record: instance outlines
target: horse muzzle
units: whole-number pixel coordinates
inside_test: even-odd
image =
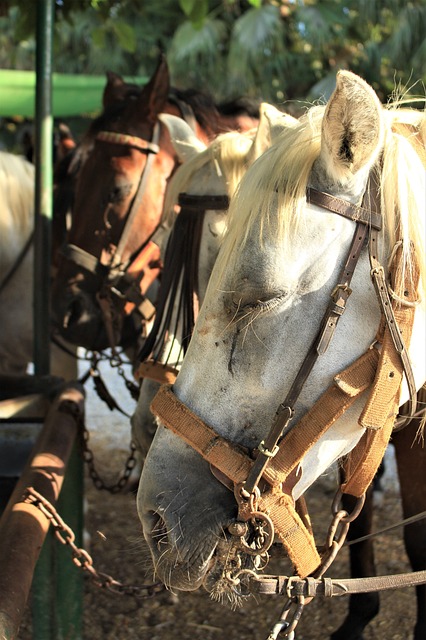
[[[101,351],[111,346],[109,337],[105,326],[104,315],[97,301],[96,295],[86,291],[74,284],[61,289],[56,285],[52,297],[52,322],[54,330],[66,341],[93,351]],[[114,339],[118,338],[117,331],[114,331]]]

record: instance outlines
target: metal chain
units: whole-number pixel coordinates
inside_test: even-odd
[[[315,577],[322,577],[331,565],[345,542],[350,523],[354,521],[361,511],[365,501],[365,493],[357,499],[353,509],[350,513],[340,508],[340,504],[342,496],[342,492],[339,488],[334,498],[331,509],[333,517],[327,533],[326,542],[322,550],[321,564],[315,572]]]
[[[93,564],[93,559],[85,549],[77,547],[75,543],[75,535],[72,529],[66,524],[52,504],[32,487],[28,487],[25,491],[23,498],[23,502],[31,504],[39,509],[49,521],[54,530],[56,539],[62,544],[69,546],[71,550],[72,560],[76,566],[80,568],[88,574],[95,585],[105,589],[116,594],[131,596],[143,599],[148,599],[164,591],[166,587],[161,583],[156,583],[140,585],[127,585],[116,580],[108,574],[97,571]]]
[[[92,480],[95,487],[99,490],[104,490],[114,494],[121,492],[127,485],[133,469],[135,468],[137,461],[135,454],[137,447],[132,440],[130,444],[130,453],[127,458],[124,465],[124,470],[119,480],[113,484],[108,484],[102,479],[97,470],[95,464],[93,451],[88,444],[90,438],[90,434],[85,425],[83,417],[77,406],[72,401],[66,401],[60,404],[59,410],[72,415],[78,427],[81,441],[83,459],[88,468],[89,475]]]

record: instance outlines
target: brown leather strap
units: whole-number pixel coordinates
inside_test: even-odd
[[[158,416],[163,424],[178,435],[208,462],[217,468],[236,484],[243,483],[253,462],[242,448],[219,436],[216,432],[197,416],[176,397],[169,385],[163,385],[152,401],[150,408],[153,414]]]
[[[156,154],[161,150],[156,142],[148,141],[139,137],[131,135],[108,131],[99,131],[95,139],[105,142],[127,146],[137,149],[145,153],[151,153]]]
[[[399,306],[392,314],[386,313],[390,317],[385,324],[384,334],[376,376],[371,392],[359,420],[360,425],[366,428],[366,432],[356,447],[345,460],[344,465],[345,482],[342,487],[343,491],[357,497],[362,495],[371,483],[382,459],[393,430],[399,407],[399,397],[403,374],[407,373],[405,360],[408,360],[408,376],[413,378],[409,384],[410,394],[414,386],[414,397],[411,410],[415,412],[415,403],[416,391],[410,363],[404,343],[409,346],[414,319],[415,307],[409,306]],[[409,299],[415,299],[417,293],[410,290],[411,282],[406,281],[405,290]],[[397,340],[393,334],[398,331]],[[416,278],[413,285],[416,289]]]
[[[392,339],[396,351],[400,359],[401,365],[405,374],[408,386],[411,406],[410,413],[414,414],[416,410],[416,386],[411,364],[405,342],[409,344],[414,319],[415,307],[402,304],[398,307],[389,295],[383,268],[377,259],[377,246],[378,238],[376,232],[372,232],[371,236],[370,247],[371,274],[382,312],[385,318],[387,330]],[[407,274],[404,287],[407,302],[417,300],[418,270],[414,269],[414,274]],[[392,282],[393,288],[396,292],[401,289],[400,272],[401,258],[401,249],[397,249],[399,257],[396,269],[397,273],[392,275],[399,280],[396,284]]]
[[[283,439],[278,453],[271,461],[264,475],[272,484],[277,485],[285,481],[289,475],[298,465],[306,454],[318,441],[335,422],[373,382],[379,356],[375,348],[369,350],[343,371],[334,377],[334,383],[330,386],[310,409]]]
[[[137,379],[144,379],[144,378],[152,380],[161,384],[173,384],[177,376],[178,370],[168,365],[157,362],[153,360],[148,360],[140,364],[133,376]]]
[[[315,546],[313,535],[308,521],[297,513],[293,498],[282,491],[282,485],[306,452],[319,438],[368,386],[373,379],[378,356],[375,349],[371,349],[353,364],[335,378],[335,384],[327,391],[304,419],[288,435],[277,455],[264,470],[263,478],[271,485],[271,489],[263,492],[259,499],[259,507],[270,516],[275,528],[276,534],[283,544],[299,576],[305,576],[314,572],[320,564],[320,558]],[[244,483],[253,467],[253,461],[244,450],[219,435],[179,400],[172,391],[170,386],[164,385],[151,402],[151,411],[158,416],[163,424],[179,436],[206,460],[232,481],[236,485]]]
[[[250,581],[250,592],[265,595],[290,595],[295,598],[303,596],[309,598],[317,596],[328,597],[346,596],[357,593],[377,592],[405,587],[413,587],[426,584],[426,570],[403,574],[349,579],[340,579],[324,578],[316,579],[311,577],[307,578],[267,575],[260,575],[255,579]]]
[[[243,483],[247,477],[250,468],[253,462],[244,450],[220,436],[210,427],[191,411],[174,395],[169,386],[163,385],[151,403],[151,411],[160,418],[162,424],[178,435],[207,461],[232,480],[235,485]],[[285,547],[299,575],[304,576],[308,575],[316,570],[320,563],[320,559],[312,534],[296,511],[293,499],[279,489],[267,492],[259,498],[259,506],[269,514],[276,528],[276,533]]]
[[[116,264],[122,260],[122,256],[126,248],[129,238],[134,231],[133,226],[140,208],[145,192],[151,168],[156,154],[148,154],[144,168],[143,168],[139,183],[124,226],[115,254],[114,259]],[[160,126],[158,122],[154,125],[152,143],[153,144],[158,147],[158,145],[160,134]]]
[[[322,321],[320,330],[311,345],[285,399],[279,406],[274,418],[272,426],[266,438],[261,444],[259,454],[247,479],[245,485],[246,492],[251,493],[257,485],[266,468],[270,463],[280,441],[291,429],[290,424],[294,411],[294,407],[303,387],[320,355],[325,353],[334,334],[337,324],[345,309],[347,300],[351,292],[350,283],[367,234],[367,227],[361,224],[357,224],[345,264],[339,275],[338,282],[331,295],[331,300]]]
[[[382,219],[380,214],[362,206],[355,205],[345,200],[310,187],[307,187],[306,196],[308,202],[357,222],[364,224],[378,230],[382,229]]]

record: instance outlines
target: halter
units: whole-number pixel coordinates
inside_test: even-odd
[[[122,264],[122,255],[132,231],[133,223],[143,198],[154,156],[159,152],[160,125],[156,121],[151,142],[136,136],[108,131],[99,131],[95,139],[102,142],[125,145],[147,154],[147,160],[140,177],[139,184],[128,214],[120,240],[109,265],[104,265],[96,256],[73,244],[66,244],[61,253],[69,260],[93,274],[101,276],[104,281],[106,271],[106,284],[97,297],[102,313],[110,345],[113,351],[116,345],[112,316],[113,310],[110,299],[111,292],[124,303],[126,313],[131,313],[136,309],[145,321],[150,321],[154,317],[155,308],[145,294],[151,284],[158,278],[161,268],[160,246],[169,230],[164,223],[160,223],[152,234],[132,256],[126,264]],[[182,101],[172,92],[168,99],[180,109],[183,118],[195,131],[196,119],[191,106]]]
[[[127,146],[135,149],[147,155],[147,160],[140,177],[137,189],[129,210],[123,230],[112,260],[109,265],[103,264],[100,259],[89,252],[73,244],[68,244],[63,248],[62,253],[65,257],[92,274],[100,276],[104,279],[106,274],[106,284],[103,291],[98,297],[111,347],[115,348],[115,338],[112,326],[111,309],[109,298],[110,292],[117,296],[126,305],[129,312],[136,308],[145,320],[150,320],[153,316],[155,310],[152,303],[143,295],[159,274],[160,254],[159,246],[166,231],[163,225],[159,225],[154,232],[131,257],[126,264],[122,264],[122,256],[132,231],[134,222],[144,195],[154,156],[159,152],[160,125],[156,122],[153,132],[152,140],[148,141],[139,137],[108,131],[100,131],[95,138],[102,142]]]
[[[276,535],[283,544],[299,576],[322,576],[343,543],[350,523],[361,510],[364,495],[380,463],[392,431],[398,407],[398,393],[404,371],[409,385],[412,410],[414,414],[416,392],[412,373],[404,342],[409,343],[414,315],[414,308],[409,304],[393,310],[382,268],[376,257],[378,232],[381,228],[381,217],[376,186],[371,178],[361,207],[313,189],[307,190],[307,201],[357,222],[352,244],[317,335],[285,399],[279,406],[267,437],[258,446],[254,460],[246,451],[219,435],[186,407],[173,393],[170,385],[162,387],[152,402],[151,409],[165,426],[181,437],[209,462],[214,474],[228,479],[233,487],[239,510],[237,522],[231,525],[231,534],[235,536],[235,544],[251,555],[265,556]],[[365,435],[349,457],[345,467],[346,478],[341,490],[359,498],[355,512],[349,515],[335,509],[336,527],[342,527],[337,549],[333,543],[334,528],[328,551],[322,558],[317,551],[308,516],[298,513],[291,495],[292,480],[303,457],[327,430],[366,389],[372,389],[359,421],[366,429]],[[296,401],[318,357],[326,352],[351,291],[349,285],[368,232],[371,273],[382,311],[382,321],[377,338],[382,350],[372,347],[349,367],[335,376],[333,383],[297,424],[290,426]],[[408,284],[406,289],[408,302],[416,297]],[[377,397],[385,399],[377,411]],[[396,278],[391,268],[391,277]]]

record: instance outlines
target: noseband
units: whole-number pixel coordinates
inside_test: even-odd
[[[175,396],[170,385],[162,387],[152,402],[151,409],[159,418],[162,424],[177,434],[227,479],[233,487],[239,510],[237,522],[229,528],[236,544],[247,553],[265,556],[276,535],[285,548],[299,576],[322,576],[337,553],[333,540],[335,528],[326,554],[320,558],[306,513],[299,514],[291,494],[300,463],[306,453],[363,392],[369,389],[370,394],[359,420],[361,426],[365,426],[365,433],[345,464],[345,482],[340,490],[359,498],[355,512],[350,515],[335,508],[335,527],[342,526],[338,549],[343,543],[350,523],[360,511],[366,490],[375,475],[391,435],[398,409],[398,392],[405,372],[410,392],[411,414],[415,413],[416,391],[411,366],[404,343],[409,343],[415,311],[409,300],[414,300],[416,283],[404,282],[408,303],[394,309],[383,270],[377,259],[378,232],[381,228],[381,216],[377,190],[371,177],[361,207],[313,189],[307,190],[307,200],[311,203],[355,221],[356,227],[351,246],[317,335],[285,399],[279,406],[269,433],[252,454],[222,437],[193,413]],[[332,384],[299,422],[291,426],[295,403],[319,356],[326,352],[351,291],[350,284],[359,256],[368,236],[371,274],[382,312],[382,321],[377,336],[377,343],[381,348],[372,347],[349,367],[335,376]],[[393,289],[399,284],[398,264],[393,263],[390,270]]]

